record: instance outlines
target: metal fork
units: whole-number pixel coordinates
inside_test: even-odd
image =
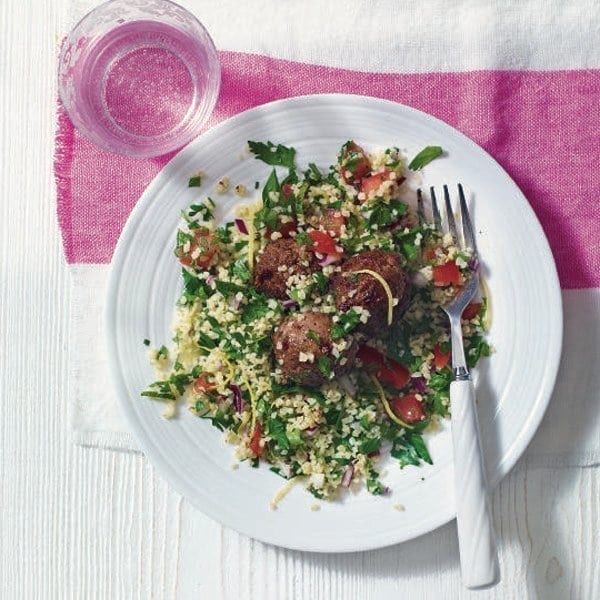
[[[495,535],[490,511],[486,477],[481,446],[474,389],[466,363],[462,336],[461,317],[464,310],[474,297],[479,287],[479,265],[475,235],[462,186],[459,182],[458,191],[463,239],[459,236],[447,184],[443,186],[446,218],[454,244],[464,249],[469,248],[473,251],[475,269],[454,298],[443,307],[449,318],[451,329],[453,380],[450,387],[451,424],[453,443],[457,521],[462,581],[466,587],[473,589],[491,586],[499,581],[499,571]],[[435,228],[443,234],[442,220],[434,188],[430,187],[433,221]],[[421,222],[426,222],[422,192],[419,188],[417,192],[419,218]]]

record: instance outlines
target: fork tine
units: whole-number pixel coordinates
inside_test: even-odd
[[[474,255],[477,256],[477,249],[474,231],[470,217],[462,185],[459,182],[458,187],[461,215],[463,234],[466,246],[472,248]]]
[[[432,204],[432,210],[435,227],[440,231],[442,231],[442,225],[441,216],[439,211],[434,187],[430,187],[430,193]]]
[[[449,230],[453,238],[455,243],[460,244],[459,240],[451,202],[449,193],[447,185],[443,185],[446,213],[448,222]]]
[[[426,219],[424,211],[424,207],[422,193],[422,191],[419,187],[417,190],[417,205],[419,221],[419,224],[423,224],[426,223]]]

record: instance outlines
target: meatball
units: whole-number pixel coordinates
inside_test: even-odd
[[[378,250],[368,250],[360,253],[346,260],[341,267],[341,271],[333,278],[332,287],[335,296],[336,306],[340,312],[345,312],[354,306],[360,306],[368,310],[370,314],[368,321],[356,328],[358,332],[370,335],[382,335],[388,326],[387,318],[388,312],[388,297],[381,283],[374,277],[366,272],[349,277],[350,273],[362,270],[370,270],[380,275],[388,284],[392,293],[392,298],[399,300],[393,310],[393,318],[397,318],[404,312],[410,301],[411,286],[409,278],[403,269],[400,255],[394,252]]]
[[[297,244],[293,238],[282,238],[268,243],[258,258],[254,270],[254,285],[256,289],[270,297],[282,300],[288,299],[288,288],[286,284],[287,279],[293,275],[309,276],[318,269],[318,263],[313,253],[306,246]]]
[[[274,335],[274,354],[277,362],[281,369],[283,379],[287,382],[294,382],[314,386],[318,385],[335,376],[343,374],[352,366],[357,350],[357,343],[351,336],[335,342],[337,358],[334,354],[334,343],[331,339],[332,320],[330,316],[319,312],[295,313],[287,317],[282,321]],[[331,374],[327,377],[329,370]]]

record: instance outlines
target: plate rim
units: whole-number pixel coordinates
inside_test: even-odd
[[[162,184],[164,173],[183,153],[187,152],[207,136],[217,136],[221,130],[235,127],[238,121],[242,121],[250,115],[301,106],[315,102],[329,105],[341,102],[373,103],[382,106],[392,106],[427,119],[440,126],[450,129],[459,140],[491,163],[521,199],[525,217],[535,225],[539,250],[551,270],[547,272],[549,303],[554,313],[551,345],[553,351],[546,365],[542,388],[537,396],[536,411],[530,413],[520,435],[513,443],[508,454],[502,457],[489,483],[490,492],[512,469],[534,437],[545,414],[555,385],[562,353],[563,333],[563,315],[561,289],[555,262],[547,237],[533,209],[524,194],[511,177],[492,155],[455,127],[430,114],[405,104],[372,96],[337,93],[325,93],[296,96],[276,100],[247,109],[228,118],[207,130],[177,152],[161,169],[144,190],[128,217],[120,235],[111,260],[107,287],[105,295],[104,330],[112,390],[116,393],[120,409],[132,433],[142,452],[169,486],[189,501],[192,506],[222,525],[264,543],[301,551],[324,553],[333,552],[346,553],[372,550],[390,546],[414,539],[437,529],[455,518],[455,511],[448,508],[437,513],[437,518],[432,520],[431,525],[419,533],[408,533],[386,543],[373,543],[337,546],[333,544],[326,547],[283,543],[268,536],[261,536],[249,528],[233,526],[221,520],[220,515],[193,500],[171,477],[168,462],[142,435],[134,414],[132,402],[124,387],[125,381],[116,356],[116,317],[117,313],[116,292],[120,283],[119,274],[127,253],[128,243],[133,236],[151,198]]]

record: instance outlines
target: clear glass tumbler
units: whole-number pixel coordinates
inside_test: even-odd
[[[108,150],[140,158],[158,156],[182,147],[197,135],[214,108],[220,87],[220,65],[214,44],[205,28],[190,12],[168,0],[110,0],[86,15],[75,27],[63,43],[59,61],[59,91],[62,102],[76,128],[94,143]]]

